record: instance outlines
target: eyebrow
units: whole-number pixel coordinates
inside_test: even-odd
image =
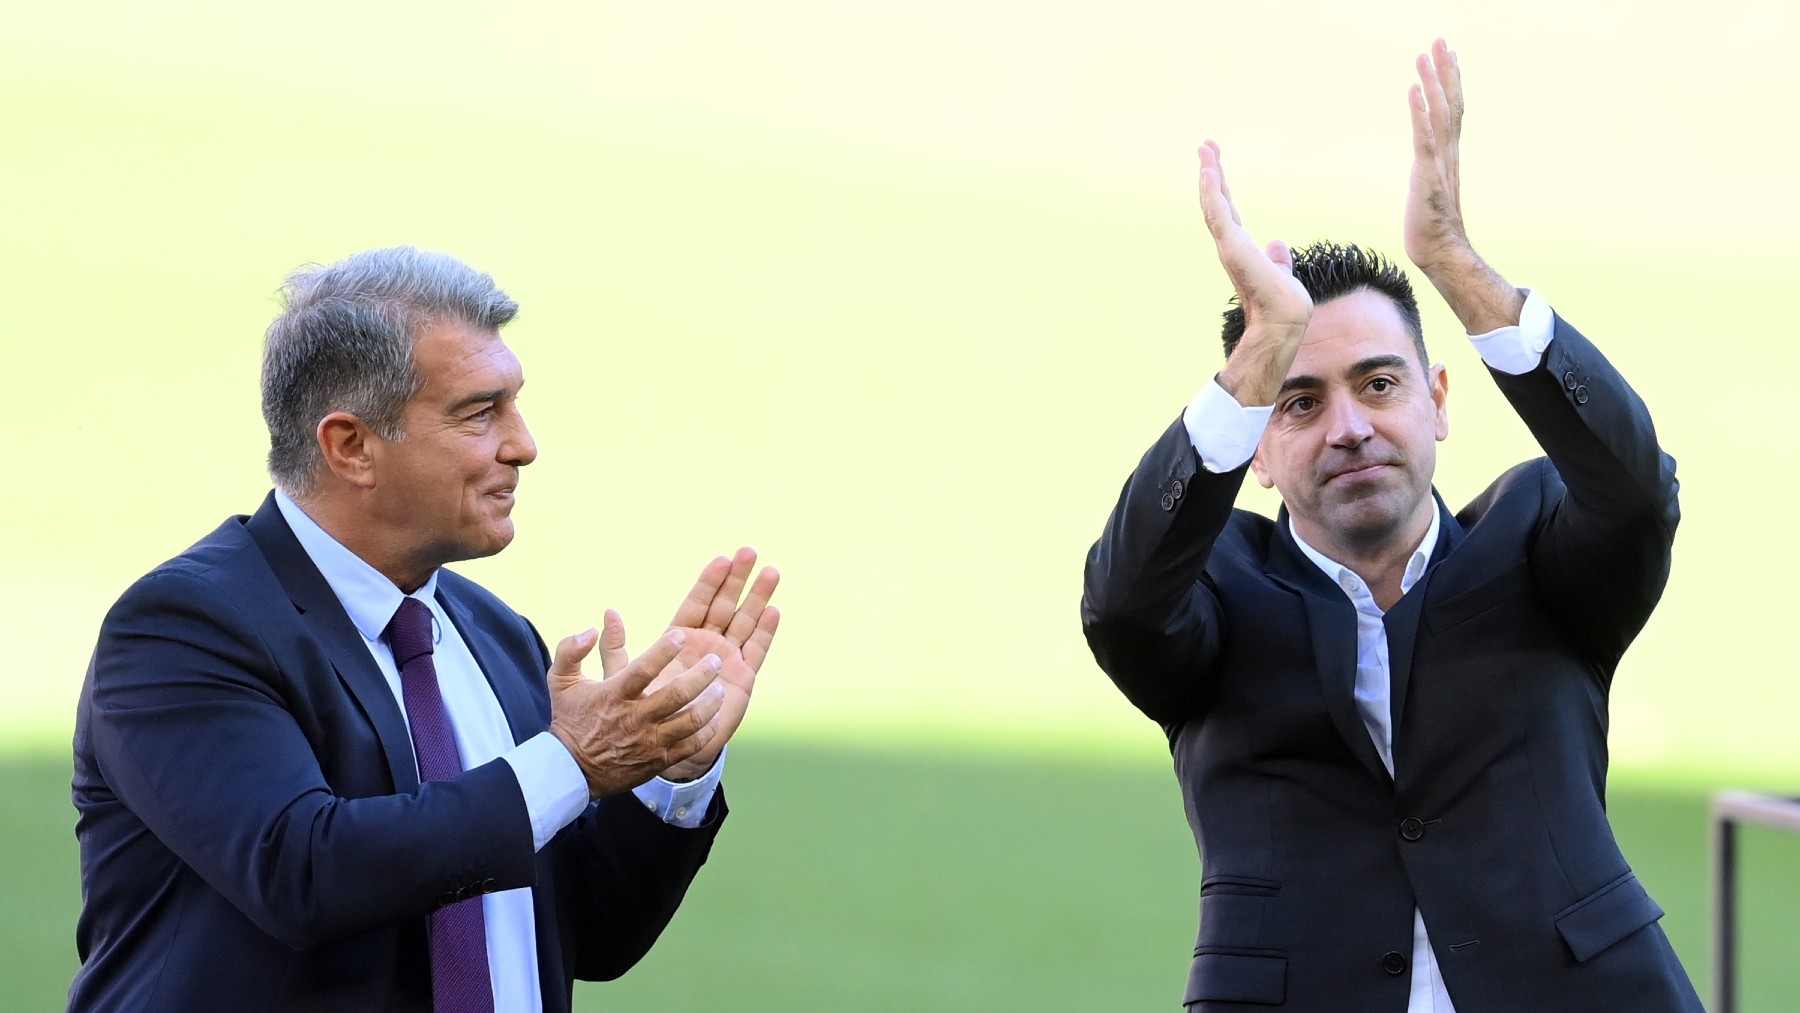
[[[449,413],[453,415],[467,409],[483,403],[497,403],[501,398],[509,393],[508,388],[495,388],[474,393],[467,396],[450,406]],[[511,393],[516,395],[523,386],[523,380],[517,387],[512,389]]]
[[[1394,370],[1404,372],[1408,369],[1408,360],[1402,356],[1390,354],[1382,354],[1357,361],[1345,370],[1344,375],[1346,379],[1352,379],[1373,372],[1385,370]],[[1287,377],[1282,383],[1278,391],[1278,396],[1297,389],[1315,388],[1323,386],[1323,382],[1318,376],[1306,374]]]

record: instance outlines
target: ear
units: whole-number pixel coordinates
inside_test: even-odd
[[[1443,441],[1449,436],[1449,424],[1447,412],[1448,376],[1446,368],[1441,364],[1432,366],[1430,386],[1432,400],[1435,406],[1435,436],[1437,441]]]
[[[376,438],[373,432],[363,420],[351,413],[339,411],[329,414],[318,423],[316,434],[326,468],[339,479],[362,489],[372,488],[375,483],[375,454],[373,444]]]
[[[1274,487],[1274,482],[1263,460],[1263,453],[1260,443],[1250,462],[1250,468],[1263,488],[1268,489]]]

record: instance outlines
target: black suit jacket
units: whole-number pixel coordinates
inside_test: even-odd
[[[1530,374],[1493,376],[1548,455],[1512,469],[1454,517],[1440,504],[1440,535],[1426,572],[1387,615],[1395,775],[1383,767],[1355,706],[1356,616],[1348,597],[1297,549],[1286,521],[1232,509],[1244,472],[1206,472],[1179,419],[1144,456],[1088,559],[1082,620],[1095,657],[1133,704],[1165,727],[1203,865],[1200,929],[1185,1002],[1204,1012],[1286,1007],[1342,1013],[1402,1013],[1407,1004],[1414,906],[1421,910],[1457,1013],[1654,1013],[1701,1008],[1657,921],[1661,914],[1616,847],[1604,810],[1608,689],[1618,660],[1661,596],[1678,515],[1673,461],[1659,450],[1644,404],[1587,340],[1560,319],[1544,362]]]
[[[674,913],[726,814],[721,792],[701,829],[666,826],[629,794],[603,799],[536,853],[523,796],[508,764],[498,759],[445,781],[419,784],[403,714],[358,632],[270,499],[251,517],[237,517],[133,585],[106,616],[81,696],[75,734],[74,789],[84,902],[76,939],[83,965],[70,990],[70,1010],[430,1010],[427,915],[447,902],[496,890],[532,887],[543,1008],[568,1010],[574,978],[616,978],[645,953]],[[518,742],[548,728],[547,650],[531,625],[475,583],[442,570],[436,592],[488,678]]]

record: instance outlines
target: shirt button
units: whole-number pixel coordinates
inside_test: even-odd
[[[1399,824],[1399,834],[1407,841],[1417,841],[1423,837],[1425,830],[1425,825],[1420,819],[1408,817]]]
[[[1389,951],[1382,956],[1381,961],[1382,969],[1391,976],[1397,976],[1403,974],[1407,968],[1407,961],[1404,955],[1397,951]]]
[[[684,806],[682,807],[678,807],[675,811],[675,815],[678,819],[687,817],[688,812],[688,808]]]
[[[646,799],[641,799],[643,803],[648,810],[655,811],[656,805],[653,801]]]

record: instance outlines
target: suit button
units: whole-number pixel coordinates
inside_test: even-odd
[[[457,899],[454,891],[446,891],[439,894],[436,899],[437,906],[444,907],[456,902]]]
[[[1425,830],[1425,825],[1420,819],[1408,817],[1399,824],[1399,834],[1407,841],[1417,841],[1423,837]]]
[[[1172,484],[1170,492],[1176,499],[1180,499],[1184,494],[1185,489],[1182,481],[1177,479]]]
[[[496,879],[491,878],[483,880],[480,886],[480,892],[484,894],[495,892],[497,885]]]
[[[1563,382],[1566,390],[1573,391],[1578,387],[1578,380],[1574,372],[1570,371],[1564,373]]]
[[[1382,969],[1391,976],[1397,976],[1403,974],[1407,969],[1407,961],[1405,956],[1397,951],[1389,951],[1383,955],[1381,962]]]
[[[1578,405],[1587,403],[1589,399],[1588,391],[1585,385],[1578,385],[1574,390],[1573,399]]]
[[[1170,511],[1174,509],[1176,502],[1176,496],[1171,492],[1165,492],[1161,498],[1160,504],[1163,510]]]

